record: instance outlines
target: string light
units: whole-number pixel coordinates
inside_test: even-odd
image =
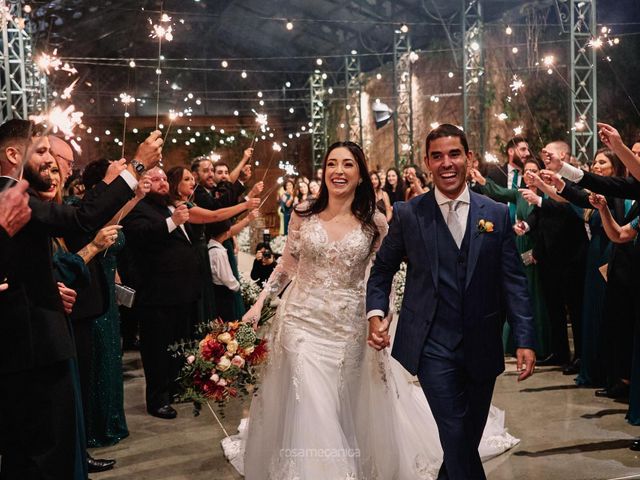
[[[400,28],[400,32],[404,33],[404,34],[408,33],[409,29],[408,25],[406,24],[402,24]]]
[[[511,35],[513,32],[512,28],[509,26],[507,26],[505,30],[506,35]]]
[[[289,21],[287,21],[285,26],[288,31],[294,30],[293,29],[294,27],[293,22]]]
[[[224,68],[228,68],[228,64],[229,65],[227,61],[225,60],[224,60],[221,62],[221,66]]]

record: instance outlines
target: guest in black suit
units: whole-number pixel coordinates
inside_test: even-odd
[[[124,231],[133,255],[139,275],[135,303],[135,310],[140,320],[140,348],[146,381],[146,401],[148,413],[159,418],[174,419],[178,413],[170,406],[173,394],[177,393],[175,382],[181,363],[167,351],[167,347],[190,336],[190,329],[196,314],[196,305],[201,289],[201,275],[198,254],[194,244],[194,235],[188,223],[189,211],[185,204],[176,207],[171,206],[167,178],[163,170],[156,168],[149,172],[151,191],[122,222]]]
[[[489,168],[486,176],[494,181],[498,185],[507,188],[518,188],[524,184],[522,177],[523,163],[527,158],[531,156],[527,139],[521,136],[516,136],[509,140],[506,145],[507,161],[503,166],[493,165]]]
[[[0,193],[0,292],[8,289],[8,284],[4,283],[5,276],[5,271],[9,258],[11,238],[31,219],[31,211],[28,205],[29,196],[26,192],[29,185],[27,181],[21,181],[16,185]]]
[[[1,188],[19,176],[24,155],[28,155],[24,175],[31,183],[29,205],[32,211],[31,221],[12,238],[7,271],[8,290],[0,294],[0,418],[0,452],[2,463],[0,477],[4,479],[75,478],[76,442],[85,440],[75,437],[75,401],[68,360],[75,356],[75,347],[58,288],[54,279],[51,254],[51,237],[57,237],[80,231],[95,231],[108,221],[131,197],[138,173],[133,166],[126,168],[122,160],[122,173],[100,197],[77,208],[40,201],[36,192],[49,189],[46,173],[53,163],[47,138],[38,136],[38,131],[30,121],[11,120],[0,126],[0,152]],[[143,168],[157,163],[162,142],[160,132],[155,132],[146,143],[148,148],[138,160]],[[15,401],[17,391],[21,399]]]

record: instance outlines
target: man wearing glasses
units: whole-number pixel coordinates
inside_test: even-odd
[[[50,151],[52,155],[56,160],[60,170],[61,180],[61,184],[64,185],[71,174],[75,163],[73,150],[68,143],[58,137],[53,135],[49,135]]]

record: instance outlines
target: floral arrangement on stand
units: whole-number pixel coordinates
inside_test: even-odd
[[[178,378],[183,391],[180,397],[180,401],[190,401],[194,403],[194,414],[198,414],[203,405],[207,405],[211,409],[209,402],[216,402],[221,415],[224,416],[224,407],[231,398],[241,398],[251,394],[255,390],[257,381],[256,367],[266,360],[268,354],[267,341],[258,337],[251,324],[239,322],[224,322],[217,320],[201,326],[201,333],[206,330],[206,334],[201,341],[178,345],[171,347],[175,355],[186,359]]]
[[[282,235],[278,235],[280,236],[273,237],[270,242],[271,249],[274,254],[281,255],[283,254],[284,248],[287,238],[287,236]]]
[[[407,266],[406,262],[402,262],[398,271],[395,275],[393,280],[392,287],[393,302],[395,313],[399,313],[401,308],[406,280]]]
[[[253,255],[253,252],[251,252],[251,226],[248,226],[243,229],[237,234],[236,238],[238,245],[239,250],[243,252],[248,254]]]

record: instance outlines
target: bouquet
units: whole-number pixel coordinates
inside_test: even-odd
[[[214,321],[208,324],[208,332],[201,341],[188,346],[180,345],[173,349],[177,354],[186,359],[178,379],[183,389],[180,401],[193,401],[196,415],[203,404],[214,400],[217,404],[222,415],[224,406],[232,398],[241,398],[255,392],[257,380],[256,367],[265,362],[268,352],[266,340],[259,338],[251,325],[247,323]]]
[[[404,290],[406,281],[407,265],[405,262],[402,262],[398,271],[394,277],[392,285],[392,295],[394,303],[394,309],[395,313],[399,313],[401,308],[402,303],[404,294]]]

